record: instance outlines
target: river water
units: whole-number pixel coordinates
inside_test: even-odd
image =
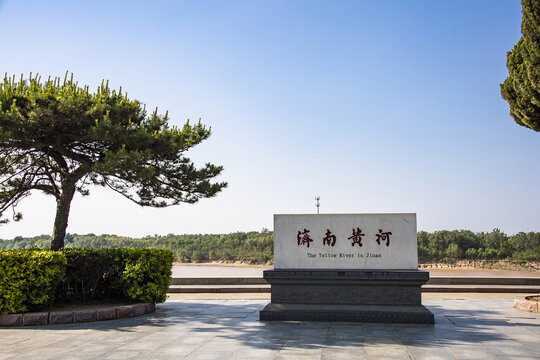
[[[254,266],[244,265],[211,265],[191,264],[187,265],[183,264],[175,264],[173,267],[173,277],[263,277],[263,270],[274,268],[271,266],[262,266],[258,265]],[[450,276],[455,277],[459,276],[474,277],[540,277],[540,271],[516,271],[494,270],[462,269],[427,269],[430,273],[430,277],[437,276]]]

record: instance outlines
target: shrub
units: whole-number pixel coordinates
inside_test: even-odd
[[[164,302],[170,281],[173,256],[172,251],[160,249],[127,249],[123,248],[117,249],[67,248],[63,250],[67,260],[66,280],[59,289],[59,296],[65,300],[85,302],[97,298],[106,298],[134,302]]]
[[[40,250],[0,250],[0,314],[5,314],[23,312],[41,305],[50,305],[54,300],[54,296],[57,286],[61,282],[65,275],[66,259],[62,253]]]
[[[122,288],[126,298],[133,301],[152,302],[160,303],[166,301],[166,294],[170,283],[172,263],[174,259],[172,251],[161,249],[124,249],[128,255],[125,265],[125,269],[121,277]]]
[[[114,293],[111,279],[115,279],[115,274],[119,270],[114,268],[115,260],[114,262],[115,255],[119,258],[121,254],[121,249],[106,249],[72,248],[66,248],[62,250],[67,260],[66,275],[66,279],[59,287],[57,297],[63,301],[81,301],[86,302],[93,299],[100,298],[114,298],[121,297]]]

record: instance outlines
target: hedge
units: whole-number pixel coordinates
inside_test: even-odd
[[[66,260],[62,253],[40,250],[0,250],[0,314],[18,313],[27,311],[41,305],[50,305],[54,300],[54,295],[58,285],[63,279],[65,275]]]
[[[152,302],[157,303],[165,301],[170,281],[173,256],[172,251],[161,249],[110,249],[68,248],[58,252],[43,250],[0,250],[0,314],[6,314],[23,312],[56,302],[86,302],[96,299],[115,300],[125,302]]]
[[[59,286],[58,297],[65,301],[87,301],[101,298],[114,299],[131,302],[152,302],[157,303],[165,301],[170,281],[173,255],[172,251],[161,249],[128,249],[122,248],[118,249],[64,248],[63,252],[67,260],[66,280]]]

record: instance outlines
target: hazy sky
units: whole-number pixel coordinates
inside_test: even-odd
[[[80,83],[96,88],[103,78],[153,109],[168,110],[172,124],[180,126],[189,118],[212,126],[212,137],[188,153],[197,164],[208,162],[224,165],[223,179],[230,185],[215,198],[164,209],[142,208],[108,189],[92,188],[90,197],[76,197],[72,203],[68,233],[110,233],[132,236],[174,233],[212,233],[272,229],[273,213],[314,213],[314,195],[321,195],[321,213],[416,212],[419,230],[465,229],[490,232],[495,226],[510,234],[522,231],[540,231],[540,134],[515,124],[498,85],[507,77],[506,54],[520,38],[521,8],[520,1],[449,1],[46,1],[0,1],[0,72],[19,75],[38,72],[44,76],[62,76],[68,69]],[[55,205],[53,198],[36,193],[19,204],[25,219],[0,227],[0,239],[52,233]]]

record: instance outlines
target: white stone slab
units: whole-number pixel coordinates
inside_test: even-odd
[[[335,214],[313,215],[274,215],[274,269],[359,269],[418,270],[416,213],[404,213],[402,214]],[[362,236],[357,236],[362,246],[354,242],[353,232]],[[325,237],[329,240],[324,244]]]

